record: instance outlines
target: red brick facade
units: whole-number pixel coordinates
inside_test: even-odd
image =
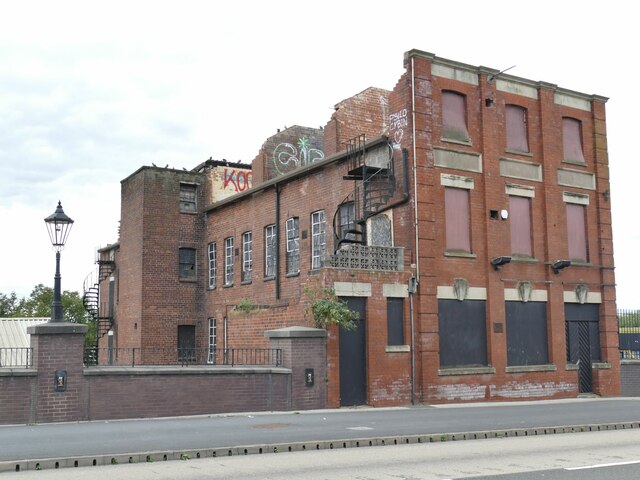
[[[118,288],[115,328],[117,346],[176,346],[178,325],[195,325],[197,347],[207,347],[209,340],[208,319],[216,319],[217,347],[265,347],[265,330],[311,324],[305,287],[334,287],[339,296],[365,299],[365,403],[373,405],[566,397],[585,391],[614,396],[620,391],[608,169],[604,104],[606,99],[439,58],[425,52],[411,51],[405,55],[405,71],[392,92],[372,87],[340,103],[323,130],[294,126],[268,139],[252,164],[253,187],[211,204],[202,205],[209,177],[200,171],[187,172],[145,167],[122,182],[122,226],[116,260]],[[368,233],[364,243],[379,245],[373,238],[376,220],[389,227],[386,253],[402,251],[400,265],[392,271],[329,264],[338,247],[342,206],[355,199],[356,217]],[[469,199],[470,252],[447,250],[445,188],[465,189]],[[390,160],[396,170],[388,181],[396,187],[367,214],[363,182],[354,166],[360,155],[374,164]],[[552,263],[568,257],[567,204],[584,206],[588,257],[555,274]],[[512,253],[509,196],[526,197],[530,206],[531,256]],[[329,328],[326,377],[328,406],[342,405],[340,331]],[[443,127],[443,93],[452,92],[464,99],[464,118],[468,139],[451,138]],[[525,110],[527,152],[506,148],[507,104]],[[584,162],[565,161],[563,148],[563,116],[579,122]],[[326,223],[326,254],[323,268],[312,268],[313,235],[312,214],[323,210]],[[479,304],[482,317],[470,318],[469,332],[480,332],[460,343],[451,328],[460,318],[449,321],[447,309],[464,309]],[[403,299],[402,322],[404,345],[389,345],[388,298]],[[287,274],[287,219],[298,218],[299,271]],[[180,182],[198,186],[198,209],[194,214],[179,211]],[[196,275],[188,281],[179,278],[178,249],[196,249]],[[585,353],[574,332],[588,328],[593,368],[590,372],[576,367],[576,355]],[[266,275],[265,228],[272,225],[276,233],[275,274]],[[243,235],[251,233],[251,279],[243,278]],[[225,283],[225,239],[233,239],[233,275]],[[209,247],[215,243],[215,284],[210,284]],[[495,270],[491,259],[507,256],[511,262]],[[513,312],[531,312],[532,328]],[[364,134],[366,142],[354,150],[350,140]],[[596,305],[597,319],[579,317]],[[465,359],[467,344],[479,360]],[[523,339],[531,331],[538,341]],[[409,288],[415,276],[418,289]],[[236,306],[250,304],[250,312]]]

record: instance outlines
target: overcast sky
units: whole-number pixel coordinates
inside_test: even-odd
[[[75,223],[62,257],[62,289],[82,291],[83,280],[94,268],[94,249],[116,241],[120,207],[120,181],[144,164],[190,169],[208,158],[250,162],[266,139],[278,129],[295,124],[314,127],[326,124],[336,103],[371,86],[392,89],[403,72],[403,52],[415,48],[467,64],[502,69],[517,65],[508,73],[581,92],[609,97],[607,111],[618,307],[640,308],[636,284],[640,244],[640,223],[636,207],[640,167],[634,142],[638,137],[637,50],[640,40],[631,2],[571,1],[388,1],[268,1],[256,2],[71,1],[41,2],[25,0],[3,3],[0,26],[0,292],[26,296],[38,282],[52,287],[56,260],[42,219],[54,212],[58,199]]]

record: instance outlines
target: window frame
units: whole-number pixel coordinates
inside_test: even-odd
[[[234,266],[234,237],[228,237],[224,239],[225,245],[225,261],[224,268],[225,266],[224,277],[224,286],[233,286]]]
[[[197,213],[197,193],[198,185],[193,183],[180,182],[179,199],[179,207],[181,213],[186,213],[190,214]]]
[[[294,275],[300,273],[300,240],[299,221],[299,217],[291,217],[286,220],[285,228],[286,234],[286,267],[287,275]]]
[[[208,333],[208,353],[207,364],[216,364],[217,336],[217,319],[213,317],[209,318]]]
[[[276,278],[276,267],[277,239],[277,230],[275,224],[271,224],[264,227],[265,245],[265,250],[264,271],[265,279],[270,278]]]
[[[184,281],[195,280],[197,277],[197,249],[190,247],[179,247],[179,277],[180,281]],[[189,258],[186,257],[188,253]],[[192,272],[190,273],[184,273],[186,272]]]
[[[208,273],[209,277],[208,282],[209,289],[216,289],[217,271],[217,247],[216,242],[210,242],[207,249],[208,267]]]
[[[338,226],[339,240],[346,239],[351,240],[355,240],[355,234],[351,233],[346,233],[350,230],[355,230],[355,204],[352,200],[348,202],[345,202],[339,205],[339,222]]]
[[[246,283],[250,283],[252,279],[253,263],[253,257],[252,232],[248,231],[242,234],[242,249],[243,254],[242,259],[242,265],[241,282]]]
[[[323,265],[324,259],[326,252],[326,216],[324,210],[319,210],[311,213],[312,235],[311,264],[311,270],[319,270]]]

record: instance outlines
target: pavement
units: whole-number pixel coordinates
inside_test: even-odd
[[[640,429],[640,398],[580,398],[576,399],[519,402],[428,405],[387,408],[364,407],[292,412],[263,412],[148,419],[0,426],[0,472],[27,471],[84,466],[150,462],[283,452],[481,439],[486,438],[546,435],[590,431]]]

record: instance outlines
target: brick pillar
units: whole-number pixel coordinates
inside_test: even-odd
[[[291,381],[291,409],[296,410],[319,409],[326,408],[327,400],[327,364],[326,341],[327,334],[326,330],[304,327],[289,327],[265,332],[265,336],[270,339],[270,348],[278,348],[282,350],[283,360],[283,366],[292,370]],[[310,368],[313,373],[313,385],[309,384],[307,376]]]
[[[34,422],[39,423],[76,421],[82,420],[82,404],[84,397],[83,358],[84,336],[87,331],[88,327],[84,325],[72,323],[47,323],[27,328],[31,338],[31,344],[34,362],[33,368],[37,370],[37,382],[35,398],[33,404],[35,408]],[[56,385],[56,371],[65,376],[64,382]]]

